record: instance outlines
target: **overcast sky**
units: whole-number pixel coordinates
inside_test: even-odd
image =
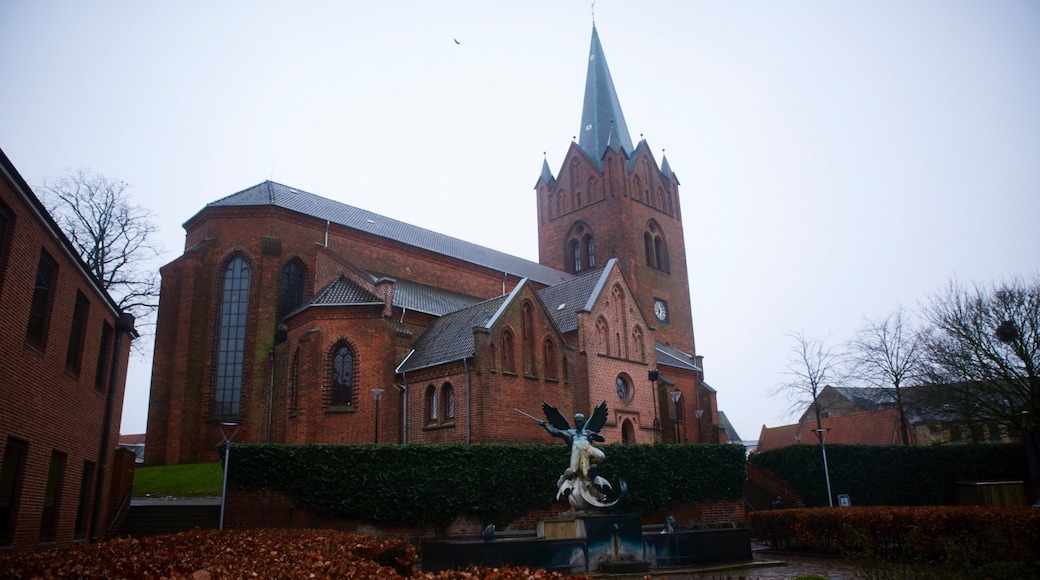
[[[1040,267],[1040,1],[632,1],[598,0],[595,21],[632,138],[644,135],[659,161],[663,149],[679,179],[698,353],[705,356],[706,378],[743,439],[756,439],[761,428],[791,422],[785,401],[766,397],[785,377],[794,331],[840,344],[868,318],[879,318],[900,306],[915,308],[953,279],[988,285],[1013,276],[1034,278]],[[592,22],[589,1],[464,2],[67,1],[2,0],[0,9],[0,146],[32,186],[72,168],[87,168],[131,184],[134,200],[154,212],[168,262],[183,250],[183,223],[207,203],[269,179],[423,227],[537,261],[534,187],[544,155],[555,174],[579,125]],[[121,432],[145,431],[151,356],[131,361]]]

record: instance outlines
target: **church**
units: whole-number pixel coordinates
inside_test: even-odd
[[[543,400],[570,417],[606,401],[610,416],[601,433],[609,443],[725,443],[713,388],[704,381],[703,359],[696,352],[678,180],[664,157],[658,163],[645,141],[632,142],[596,29],[593,25],[580,131],[555,176],[546,160],[534,186],[540,259],[537,263],[408,224],[269,180],[208,204],[186,222],[184,254],[163,267],[146,438],[146,465],[216,461],[224,433],[236,432],[234,442],[292,444],[545,443],[545,432],[526,413],[539,417]]]

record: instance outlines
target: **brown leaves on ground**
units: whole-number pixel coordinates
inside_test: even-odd
[[[305,579],[309,580],[374,578],[393,579],[567,580],[575,577],[524,568],[472,568],[467,570],[424,574],[415,570],[417,554],[413,545],[399,539],[381,539],[365,535],[331,530],[298,530],[276,529],[208,531],[194,530],[176,534],[143,538],[119,538],[96,544],[79,544],[75,546],[0,557],[0,577],[17,579],[88,578],[122,578],[134,580],[162,580],[285,579]]]

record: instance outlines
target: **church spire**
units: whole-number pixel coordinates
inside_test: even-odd
[[[579,139],[579,145],[598,165],[608,146],[619,146],[629,155],[634,149],[620,106],[595,25],[593,27]]]

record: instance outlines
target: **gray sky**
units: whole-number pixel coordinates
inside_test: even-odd
[[[1035,277],[1040,269],[1040,3],[1031,0],[630,2],[598,0],[595,21],[633,140],[643,134],[659,160],[662,149],[679,178],[698,352],[705,356],[706,378],[743,439],[756,439],[761,426],[787,423],[786,402],[765,395],[785,377],[794,332],[842,343],[864,322],[902,306],[914,308],[954,278],[987,285],[1012,276]],[[32,186],[69,168],[88,168],[131,184],[135,200],[155,213],[169,261],[183,250],[183,222],[209,202],[269,179],[420,226],[537,261],[534,185],[545,153],[555,174],[578,127],[591,31],[590,1],[460,2],[94,1],[4,0],[0,7],[0,146]],[[121,430],[126,434],[145,431],[151,356],[132,360]]]

